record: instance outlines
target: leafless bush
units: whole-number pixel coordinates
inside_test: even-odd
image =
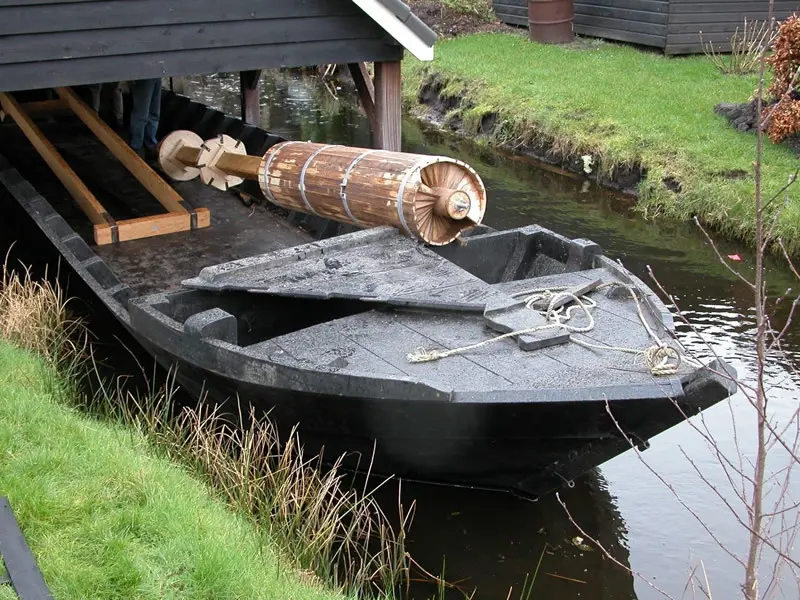
[[[742,75],[758,72],[762,51],[771,44],[775,34],[768,21],[753,21],[749,22],[745,17],[741,33],[738,26],[730,39],[730,53],[719,52],[718,48],[715,49],[713,41],[704,42],[701,30],[699,34],[704,53],[721,73],[725,74]]]

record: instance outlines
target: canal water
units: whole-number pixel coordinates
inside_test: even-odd
[[[387,489],[387,511],[399,494],[406,508],[415,501],[414,520],[409,533],[409,551],[418,564],[431,573],[442,573],[453,586],[446,598],[472,596],[475,600],[550,599],[644,600],[662,597],[654,585],[676,598],[702,598],[708,581],[714,598],[739,598],[743,570],[732,555],[745,559],[748,537],[722,498],[743,517],[744,510],[710,447],[694,427],[707,428],[722,453],[738,464],[738,451],[751,461],[755,451],[755,412],[741,393],[692,419],[654,438],[640,457],[631,450],[568,486],[556,494],[532,503],[504,494],[409,483]],[[634,211],[631,199],[601,189],[585,179],[531,161],[483,148],[407,118],[404,123],[403,150],[456,157],[476,169],[486,185],[490,204],[484,222],[497,229],[537,223],[569,237],[586,237],[602,245],[604,251],[650,284],[649,267],[697,330],[679,325],[681,340],[689,349],[708,356],[703,339],[745,378],[754,376],[754,313],[748,289],[721,264],[701,233],[692,225],[648,221]],[[354,92],[346,81],[288,72],[266,72],[262,80],[262,127],[287,138],[362,146],[372,145],[369,123],[354,102]],[[767,368],[771,415],[779,422],[789,421],[798,405],[798,327],[788,329],[784,354],[772,356]],[[238,76],[222,74],[186,80],[186,95],[232,114],[239,114]],[[769,261],[769,290],[775,295],[800,285],[781,261]],[[742,260],[729,263],[747,275],[753,270],[753,254],[735,242],[716,240],[722,256],[738,255]],[[421,600],[435,595],[436,586],[421,582],[413,586],[412,597]],[[795,577],[785,569],[784,598],[800,598]],[[778,448],[769,466],[778,470],[786,461]],[[782,324],[790,301],[779,305],[774,323]],[[576,524],[601,543],[613,560],[577,529]],[[766,583],[771,571],[771,556],[766,555],[762,571]],[[800,496],[800,485],[791,483],[788,492]],[[694,570],[696,590],[688,584]],[[521,595],[527,582],[530,595]],[[417,568],[415,578],[424,579]]]
[[[475,600],[520,598],[526,581],[533,584],[530,598],[628,600],[662,597],[655,586],[678,598],[703,598],[708,584],[714,598],[739,598],[743,569],[734,557],[746,557],[747,532],[734,515],[744,516],[743,507],[705,438],[713,436],[720,451],[738,465],[740,454],[751,461],[755,451],[755,411],[740,393],[729,402],[720,403],[691,422],[708,433],[704,436],[686,422],[651,440],[651,447],[639,456],[631,450],[560,492],[566,510],[554,495],[532,503],[505,495],[404,483],[401,494],[405,503],[416,501],[416,514],[410,533],[410,552],[422,566],[454,583],[452,598],[475,591]],[[590,238],[649,284],[648,266],[696,329],[679,326],[681,339],[689,349],[708,356],[706,342],[746,378],[754,375],[754,313],[748,289],[722,265],[700,231],[693,225],[647,221],[633,210],[631,200],[601,189],[586,180],[523,159],[491,151],[406,118],[404,125],[403,150],[456,157],[475,167],[487,186],[489,204],[485,222],[496,229],[538,223],[566,236]],[[365,146],[371,145],[369,125],[346,82],[290,73],[267,73],[262,82],[262,126],[287,138]],[[798,327],[790,327],[783,354],[771,357],[767,370],[771,415],[780,422],[790,421],[798,403],[797,353]],[[233,114],[239,114],[238,77],[219,75],[187,81],[188,95]],[[782,262],[769,261],[769,289],[774,295],[800,286]],[[721,254],[741,257],[728,263],[748,275],[753,271],[753,255],[738,243],[716,239]],[[785,569],[784,597],[799,597],[796,578]],[[602,544],[624,569],[586,538],[580,544],[576,524]],[[785,465],[786,455],[775,449],[770,465],[774,471]],[[765,555],[762,571],[765,586],[771,572],[771,556]],[[778,306],[775,323],[783,323],[790,301]],[[414,594],[421,599],[433,591],[422,585]],[[796,496],[800,487],[793,483],[788,490]]]

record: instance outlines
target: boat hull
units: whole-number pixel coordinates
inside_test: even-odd
[[[130,331],[165,369],[173,369],[177,383],[193,397],[218,407],[232,419],[269,418],[277,427],[284,442],[295,427],[307,456],[321,455],[327,465],[341,458],[343,467],[377,475],[438,484],[507,491],[532,499],[568,484],[610,459],[636,446],[644,451],[650,438],[719,401],[730,394],[720,378],[709,371],[696,376],[685,387],[689,394],[678,398],[630,398],[614,401],[573,397],[562,402],[507,403],[386,400],[382,398],[352,398],[268,387],[228,377],[192,363],[143,337],[140,331]]]

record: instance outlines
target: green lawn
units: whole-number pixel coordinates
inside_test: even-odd
[[[560,148],[581,154],[591,153],[602,168],[639,163],[647,169],[647,178],[640,187],[640,207],[649,215],[663,215],[684,220],[696,215],[715,228],[746,240],[754,231],[752,163],[755,155],[756,135],[739,133],[712,111],[717,102],[745,102],[757,88],[756,76],[723,76],[704,56],[670,58],[625,46],[588,40],[573,47],[534,44],[521,35],[489,33],[438,41],[434,63],[421,63],[409,55],[404,62],[404,91],[407,103],[415,106],[417,90],[431,73],[441,74],[448,81],[447,91],[465,92],[475,106],[462,115],[469,134],[475,134],[482,115],[497,112],[503,125],[490,143],[516,136],[522,139],[547,138]],[[798,159],[786,148],[772,145],[766,140],[764,180],[767,197],[781,188],[798,166]],[[800,250],[800,206],[797,200],[798,188],[793,188],[793,200],[783,210],[777,232],[797,254]],[[669,176],[680,183],[681,191],[675,194],[661,183]],[[731,178],[730,173],[739,171],[739,178]]]
[[[57,383],[49,367],[29,354],[0,341],[0,493],[8,497],[50,588],[56,599],[178,598],[185,599],[269,598],[291,600],[342,598],[305,579],[280,559],[270,542],[257,535],[250,524],[210,497],[208,490],[176,465],[152,455],[144,439],[130,430],[87,418],[58,402],[50,392]],[[0,598],[14,598],[9,589],[0,589]]]

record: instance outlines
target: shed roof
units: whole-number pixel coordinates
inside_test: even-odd
[[[410,7],[401,0],[352,0],[359,7],[419,60],[428,61],[432,60],[434,53],[433,48],[437,37],[436,33],[432,30],[411,11]]]

